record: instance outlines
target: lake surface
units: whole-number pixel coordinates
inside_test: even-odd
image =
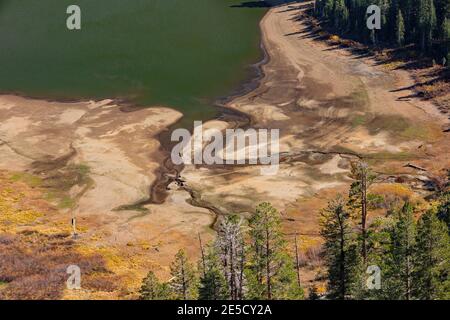
[[[217,112],[212,106],[215,98],[227,95],[248,77],[248,66],[261,59],[259,22],[266,9],[259,8],[240,7],[241,1],[230,0],[0,0],[0,92],[13,92],[29,96],[58,100],[117,98],[129,100],[140,106],[162,105],[172,107],[183,112],[188,119],[197,120],[211,118]],[[72,32],[66,28],[66,8],[73,4],[81,6],[82,30]]]

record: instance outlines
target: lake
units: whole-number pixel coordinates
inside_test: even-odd
[[[231,0],[13,0],[0,0],[0,92],[57,100],[101,99],[105,98],[124,99],[140,106],[162,105],[172,107],[183,112],[188,119],[199,120],[210,118],[218,111],[212,107],[215,98],[229,94],[249,77],[248,66],[261,59],[259,21],[265,12],[264,8],[241,6],[241,1]],[[77,4],[81,9],[82,30],[69,31],[66,26],[67,6]]]

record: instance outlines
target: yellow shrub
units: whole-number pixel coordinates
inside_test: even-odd
[[[331,35],[329,39],[330,40],[334,42],[338,42],[340,41],[340,37],[337,35]]]

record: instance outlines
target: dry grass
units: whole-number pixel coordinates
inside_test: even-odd
[[[59,299],[63,297],[67,277],[66,270],[68,266],[74,264],[80,266],[82,273],[82,290],[90,292],[111,292],[117,290],[117,276],[108,270],[105,258],[98,252],[93,251],[87,254],[80,253],[77,249],[77,245],[71,237],[69,223],[55,219],[59,217],[58,212],[52,205],[42,199],[42,192],[39,188],[40,182],[38,178],[24,174],[12,174],[1,170],[0,178],[0,299]],[[78,231],[83,232],[82,226]]]
[[[415,206],[419,208],[426,206],[426,203],[421,196],[417,195],[410,187],[404,184],[396,183],[379,183],[373,185],[370,189],[371,193],[381,196],[382,202],[376,206],[384,211],[390,208],[400,208],[406,202],[412,203]]]
[[[83,256],[74,250],[74,243],[69,234],[55,234],[50,236],[31,231],[24,231],[17,234],[1,234],[0,239],[0,281],[5,284],[0,288],[0,299],[58,299],[62,298],[68,276],[66,272],[68,265],[76,265],[81,268],[82,276],[82,290],[109,292],[117,289],[115,283],[116,277],[106,268],[104,260],[100,255]]]

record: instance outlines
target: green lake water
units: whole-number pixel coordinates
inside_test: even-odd
[[[259,22],[266,9],[260,8],[239,7],[241,0],[229,0],[0,0],[0,92],[7,93],[12,92],[34,97],[61,100],[116,98],[130,101],[140,106],[165,105],[182,111],[189,120],[200,120],[212,117],[217,111],[212,107],[215,98],[229,94],[249,76],[248,66],[261,59]],[[67,7],[73,4],[80,5],[82,29],[77,32],[66,29]]]

